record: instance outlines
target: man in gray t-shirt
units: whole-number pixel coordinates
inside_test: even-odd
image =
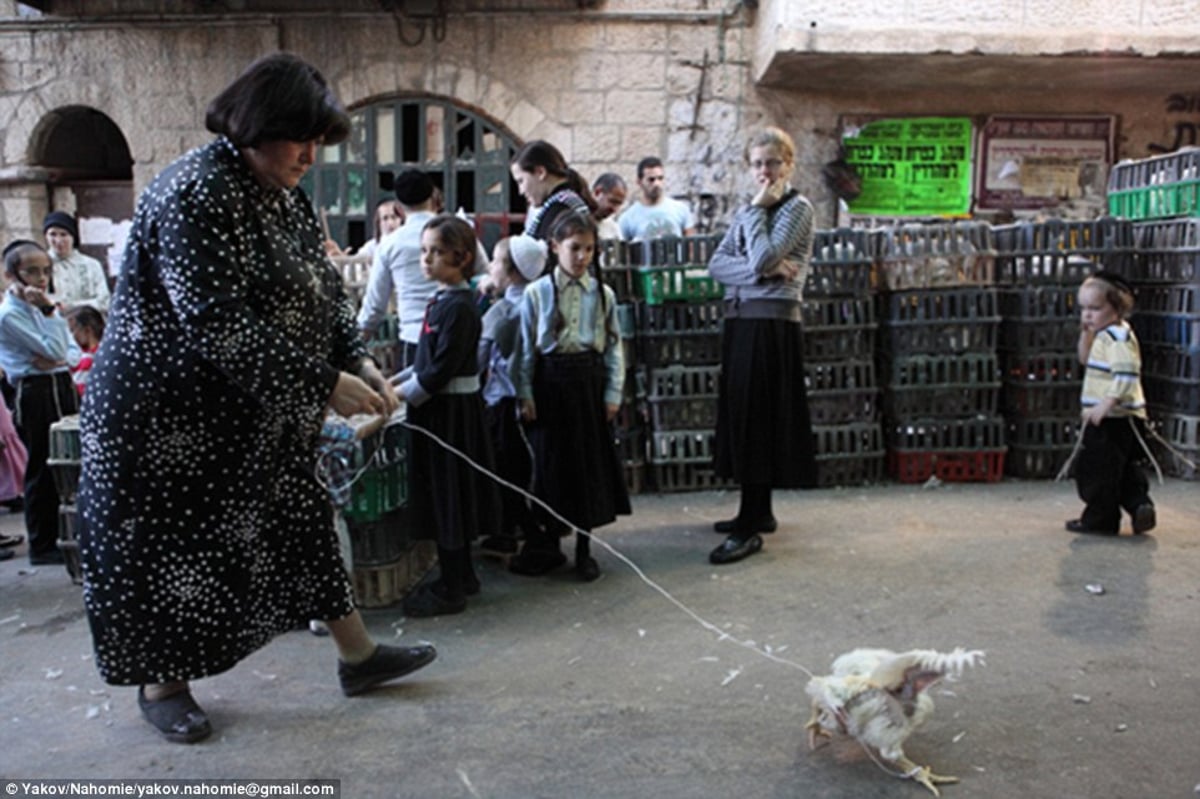
[[[620,215],[619,222],[622,238],[628,241],[653,239],[668,236],[695,235],[695,222],[689,206],[682,202],[666,196],[664,189],[665,176],[662,161],[652,156],[640,160],[637,169],[638,174],[639,198]]]

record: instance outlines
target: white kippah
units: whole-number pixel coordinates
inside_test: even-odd
[[[509,256],[520,274],[528,281],[533,281],[543,273],[548,255],[548,249],[545,242],[524,234],[509,237]]]

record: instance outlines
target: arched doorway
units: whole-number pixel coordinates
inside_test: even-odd
[[[110,267],[120,256],[133,212],[132,158],[126,139],[116,124],[104,113],[86,106],[65,106],[47,113],[34,130],[30,144],[30,163],[49,173],[50,210],[62,209],[74,212],[79,221],[80,239],[75,246]]]
[[[310,170],[302,183],[318,210],[323,213],[332,238],[343,246],[358,247],[372,234],[372,218],[377,202],[391,195],[391,182],[395,172],[408,167],[423,169],[442,190],[447,211],[463,210],[474,217],[480,238],[489,250],[497,240],[521,229],[526,205],[510,176],[508,165],[518,146],[517,139],[498,122],[449,99],[424,96],[405,96],[380,100],[351,111],[352,131],[347,142],[320,150],[317,166]]]

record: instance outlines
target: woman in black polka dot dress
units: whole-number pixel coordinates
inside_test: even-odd
[[[81,552],[85,578],[85,598],[100,675],[110,684],[140,685],[139,704],[146,719],[169,740],[189,743],[209,735],[209,722],[190,694],[188,681],[225,671],[278,634],[326,618],[338,651],[341,688],[349,696],[422,667],[436,656],[432,648],[375,645],[352,602],[351,587],[339,554],[328,495],[315,476],[316,442],[327,406],[341,413],[391,413],[399,401],[363,348],[339,277],[325,255],[321,232],[307,196],[297,187],[320,145],[341,142],[349,134],[349,120],[318,71],[294,56],[279,53],[256,61],[211,103],[205,120],[216,140],[179,158],[153,181],[139,201],[103,344],[97,356],[82,411]]]

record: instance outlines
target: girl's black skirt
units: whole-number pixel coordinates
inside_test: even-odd
[[[439,547],[452,550],[465,548],[475,537],[497,534],[499,525],[500,501],[497,483],[421,432],[410,431],[408,477],[412,535],[416,538],[435,539]],[[484,420],[483,402],[478,391],[470,394],[439,394],[420,406],[409,406],[406,420],[411,424],[430,431],[490,471],[495,471],[491,444]]]
[[[613,431],[607,419],[604,398],[606,372],[602,355],[593,351],[566,355],[539,355],[535,369],[533,387],[537,419],[527,427],[534,454],[535,493],[576,527],[588,531],[614,521],[617,515],[629,514],[631,510],[622,467],[616,449]]]
[[[497,475],[526,491],[532,491],[533,462],[527,441],[518,418],[519,408],[515,397],[503,397],[493,405],[485,406],[485,415],[495,457]],[[518,534],[518,530],[529,532],[532,518],[527,498],[514,490],[500,486],[503,512],[500,534],[512,536]]]
[[[719,476],[734,479],[742,484],[765,485],[775,488],[815,487],[817,480],[814,438],[806,393],[803,357],[803,328],[799,322],[776,319],[725,318],[723,325],[722,352],[716,437],[715,470]]]

